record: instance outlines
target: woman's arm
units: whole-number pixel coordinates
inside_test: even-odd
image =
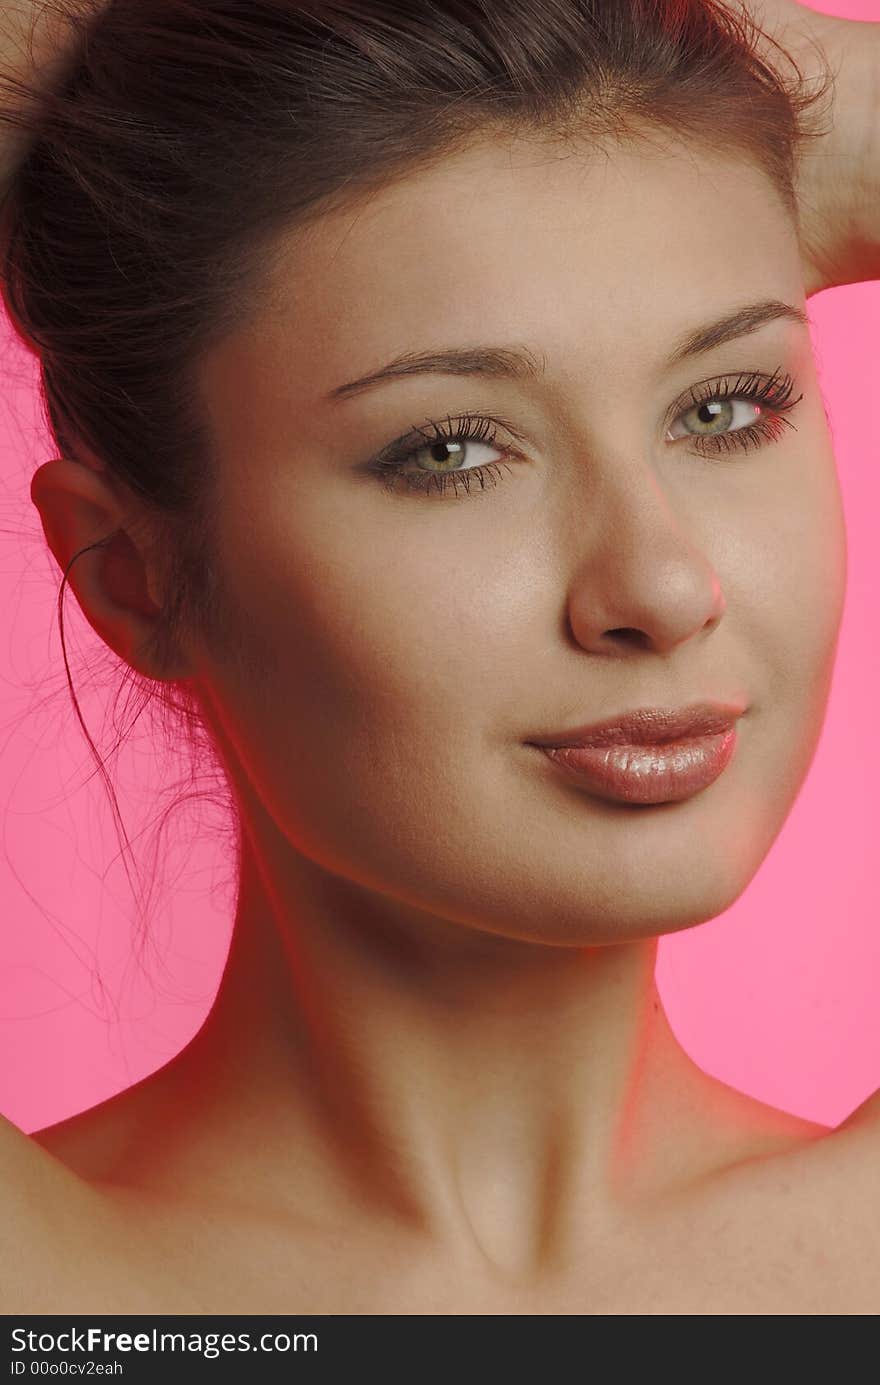
[[[822,77],[821,56],[825,54],[836,77],[831,132],[807,147],[799,173],[797,193],[801,215],[804,277],[806,296],[834,286],[880,278],[880,4],[877,0],[877,22],[864,22],[826,15],[792,0],[724,0],[734,12],[743,9],[795,59],[807,77]],[[779,55],[768,45],[767,58],[778,67]]]

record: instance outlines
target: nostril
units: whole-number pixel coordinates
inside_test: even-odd
[[[614,639],[622,639],[629,643],[633,643],[640,647],[646,647],[649,642],[648,637],[645,632],[634,628],[629,628],[623,627],[607,631],[607,636]]]

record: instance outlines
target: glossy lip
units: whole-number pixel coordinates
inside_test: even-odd
[[[662,745],[729,733],[746,708],[742,705],[724,702],[702,701],[678,709],[644,708],[609,718],[601,722],[532,738],[526,743],[543,748],[631,746]]]
[[[535,747],[568,779],[586,788],[599,797],[634,804],[657,804],[675,802],[692,797],[718,779],[730,761],[736,748],[738,730],[731,726],[727,731],[673,742],[646,744],[615,744],[600,746]]]

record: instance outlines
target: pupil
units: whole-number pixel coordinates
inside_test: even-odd
[[[462,445],[454,442],[445,442],[441,440],[430,444],[428,448],[432,460],[446,470],[456,469],[460,466],[463,452]]]

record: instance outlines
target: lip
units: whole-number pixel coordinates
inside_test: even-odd
[[[542,748],[575,746],[594,747],[614,745],[646,745],[672,742],[719,734],[729,731],[746,709],[740,704],[712,701],[700,701],[678,709],[644,708],[566,731],[533,737],[528,743]]]
[[[654,804],[685,800],[717,780],[731,761],[737,745],[736,721],[745,709],[738,705],[702,702],[677,710],[652,708],[642,709],[573,731],[534,739],[527,743],[541,750],[566,778],[585,786],[601,797],[638,804]]]

